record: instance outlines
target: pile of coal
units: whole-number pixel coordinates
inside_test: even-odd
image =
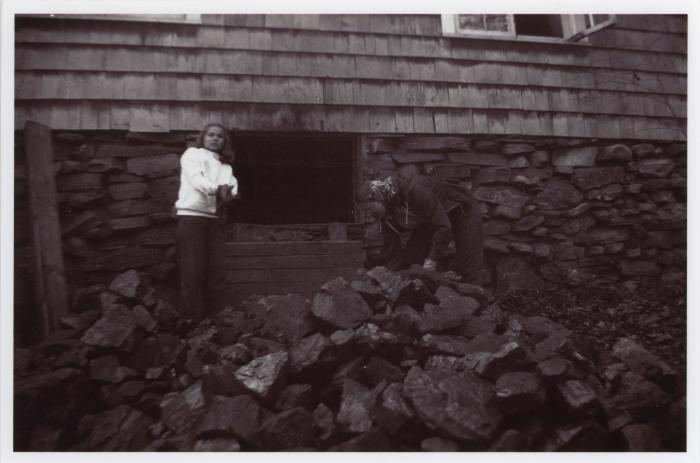
[[[678,372],[629,338],[620,338],[611,351],[599,352],[595,344],[545,317],[505,313],[485,290],[416,268],[396,273],[379,267],[358,273],[352,281],[339,278],[325,283],[311,300],[295,294],[252,297],[238,307],[229,307],[196,325],[182,319],[172,305],[160,298],[135,269],[117,276],[111,284],[88,287],[76,292],[72,314],[62,320],[63,329],[34,347],[15,349],[15,451],[610,451],[676,451],[685,449],[685,396]]]

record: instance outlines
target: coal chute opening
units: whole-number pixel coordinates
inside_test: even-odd
[[[353,222],[353,157],[354,147],[352,138],[340,137],[285,136],[264,134],[233,136],[232,144],[236,153],[234,172],[239,181],[240,199],[229,208],[229,222],[265,224],[287,224],[341,222]]]

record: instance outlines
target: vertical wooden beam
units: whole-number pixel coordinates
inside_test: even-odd
[[[51,133],[50,127],[28,120],[24,130],[28,185],[35,266],[34,271],[35,275],[36,303],[39,309],[42,334],[45,336],[58,328],[60,318],[68,313],[68,300],[65,279],[61,237],[57,201],[57,195],[54,175]]]

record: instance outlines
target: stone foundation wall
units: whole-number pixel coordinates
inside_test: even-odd
[[[75,133],[53,132],[53,145],[60,217],[67,279],[70,284],[77,285],[108,282],[116,273],[133,268],[148,271],[159,281],[174,275],[175,263],[175,222],[170,212],[179,186],[179,156],[196,134],[162,134],[140,135],[122,132],[79,134]],[[31,286],[31,229],[29,218],[28,186],[21,132],[17,132],[15,155],[15,247],[19,259],[14,269],[20,276],[19,286]]]
[[[482,208],[486,238],[487,278],[503,291],[508,287],[538,288],[548,284],[580,284],[593,279],[614,281],[635,276],[664,276],[671,278],[686,271],[686,144],[541,138],[523,139],[502,138],[374,136],[364,138],[365,179],[383,178],[402,166],[415,165],[425,174],[457,176],[471,187]]]
[[[494,284],[531,287],[551,283],[577,284],[594,277],[615,280],[627,276],[684,273],[686,261],[686,144],[636,143],[566,139],[531,139],[399,136],[363,136],[364,177],[376,178],[392,174],[400,165],[413,164],[423,171],[456,176],[471,184],[485,217],[488,276]],[[175,222],[170,212],[179,184],[179,156],[197,134],[137,134],[122,132],[100,132],[80,133],[55,132],[53,138],[59,207],[68,282],[78,285],[110,281],[118,272],[133,268],[149,272],[158,282],[173,277],[175,269]],[[15,210],[16,294],[31,294],[31,239],[22,133],[16,132]],[[315,230],[302,230],[304,239],[319,239]]]

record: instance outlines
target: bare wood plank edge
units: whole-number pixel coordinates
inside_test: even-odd
[[[360,241],[327,241],[299,242],[289,241],[287,242],[267,242],[263,243],[251,242],[226,243],[225,248],[226,255],[231,256],[271,256],[288,255],[321,254],[331,253],[336,254],[344,254],[361,252],[364,244]]]
[[[310,255],[282,256],[236,256],[232,259],[228,259],[226,265],[226,269],[255,269],[278,268],[300,269],[317,268],[331,268],[356,266],[361,266],[364,260],[364,255],[361,253],[354,253],[350,254]]]
[[[40,316],[43,334],[46,335],[59,328],[59,319],[68,314],[69,308],[62,251],[61,232],[58,211],[56,188],[53,170],[53,154],[50,128],[46,126],[29,120],[24,126],[25,149],[27,161],[31,218],[33,231],[35,259],[35,272],[37,295],[37,302],[40,307]]]
[[[343,275],[350,276],[355,274],[361,267],[343,267],[331,269],[259,269],[227,270],[225,273],[226,282],[233,284],[242,283],[271,283],[308,282],[314,281],[322,284],[333,279],[337,276]]]

